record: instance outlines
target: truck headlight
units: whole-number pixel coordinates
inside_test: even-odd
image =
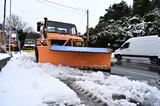
[[[82,46],[82,42],[80,41],[75,41],[75,45],[78,46]]]

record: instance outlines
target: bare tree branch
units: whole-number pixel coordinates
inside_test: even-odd
[[[23,22],[19,16],[12,14],[11,17],[11,23],[9,17],[7,17],[6,22],[6,26],[9,31],[10,26],[12,30],[14,29],[18,30],[22,30],[26,32],[30,32],[33,31],[33,28],[27,25],[27,23]]]

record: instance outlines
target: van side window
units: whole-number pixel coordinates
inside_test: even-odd
[[[124,44],[121,48],[121,49],[125,49],[129,48],[130,42],[128,42]]]

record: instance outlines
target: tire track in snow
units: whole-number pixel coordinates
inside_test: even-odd
[[[73,78],[61,77],[58,78],[63,82],[74,91],[76,92],[78,96],[81,100],[86,106],[108,106],[108,105],[105,99],[99,95],[99,96],[94,94],[91,92],[87,90],[86,90],[77,84],[76,83],[77,79]]]

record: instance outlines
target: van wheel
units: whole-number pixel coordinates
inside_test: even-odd
[[[115,54],[115,59],[116,57],[117,61],[121,61],[122,60],[122,56],[118,54],[116,56]]]
[[[156,65],[160,64],[159,63],[159,61],[157,57],[151,57],[150,61],[151,59],[151,64]]]

